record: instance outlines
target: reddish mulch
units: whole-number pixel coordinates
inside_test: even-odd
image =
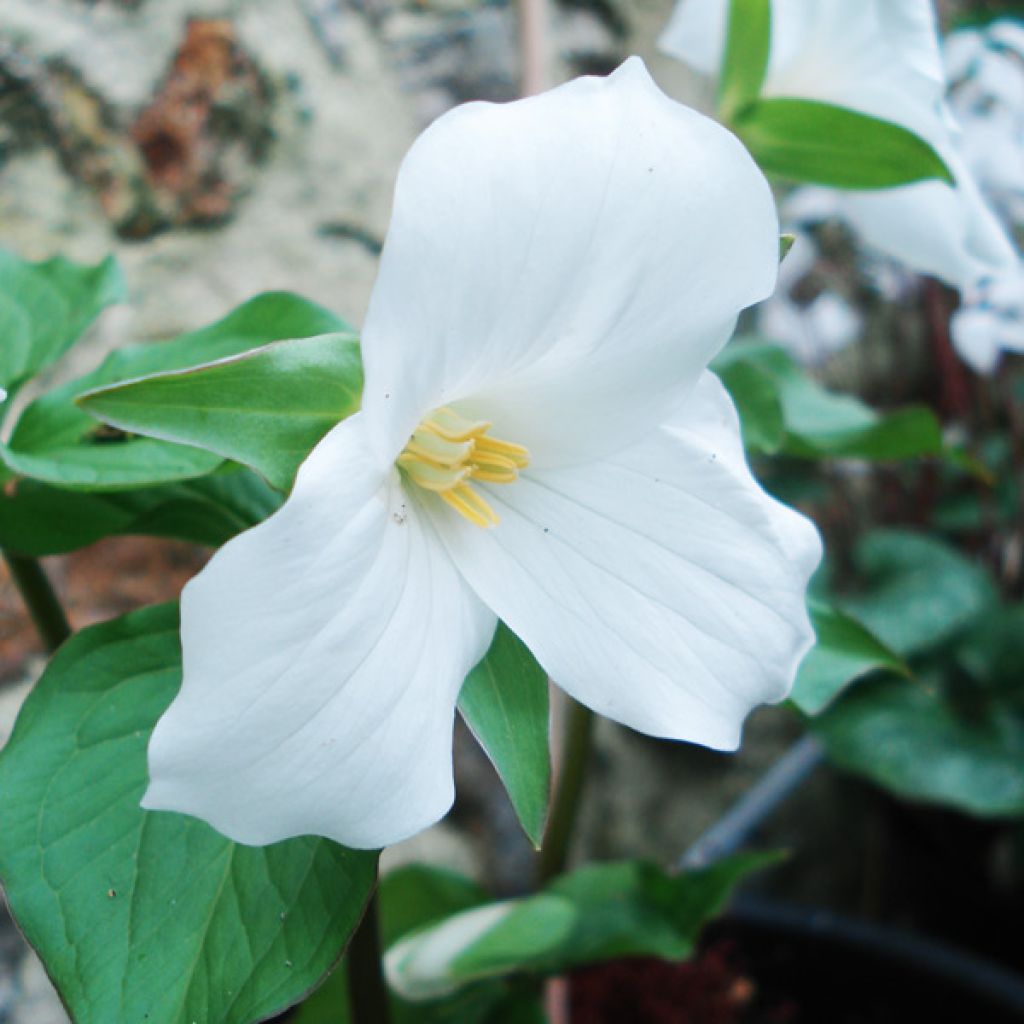
[[[43,564],[61,599],[74,629],[117,616],[141,606],[176,599],[188,579],[196,573],[210,555],[205,549],[182,543],[144,538],[125,537],[107,539],[73,554],[45,559]],[[0,681],[15,679],[22,675],[29,657],[43,655],[42,646],[5,565],[0,560]]]
[[[570,1003],[572,1024],[798,1024],[795,1008],[788,1005],[764,1006],[755,982],[736,966],[732,943],[724,942],[713,946],[694,961],[676,964],[651,958],[625,959],[577,971],[571,976]]]

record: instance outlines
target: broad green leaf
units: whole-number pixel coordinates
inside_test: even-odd
[[[903,657],[909,657],[939,646],[957,635],[996,603],[995,587],[985,569],[942,542],[924,535],[902,530],[877,530],[867,535],[855,549],[854,560],[864,582],[857,594],[833,598],[840,608],[855,617],[884,644]]]
[[[923,407],[908,407],[883,416],[856,398],[828,391],[801,369],[787,352],[776,346],[761,342],[740,340],[728,346],[713,365],[733,394],[742,414],[759,424],[749,436],[754,443],[767,439],[768,444],[756,444],[754,449],[770,453],[777,451],[802,458],[849,457],[885,461],[943,454],[942,430],[933,412]],[[782,412],[784,435],[780,446],[773,435],[767,394],[769,380],[774,386]],[[743,366],[753,368],[754,372],[739,370]]]
[[[896,681],[868,682],[852,691],[812,723],[814,731],[825,744],[829,757],[839,766],[866,777],[903,797],[942,804],[984,817],[1024,815],[1024,714],[998,701],[964,711],[946,697],[936,679],[930,677],[928,686]]]
[[[488,901],[487,891],[475,882],[454,872],[438,867],[415,864],[400,868],[385,875],[380,884],[380,907],[382,943],[386,948],[408,933]]]
[[[76,405],[76,399],[86,391],[156,373],[177,370],[231,356],[280,340],[348,330],[342,321],[313,303],[287,293],[267,293],[248,301],[217,323],[169,341],[132,345],[112,353],[95,371],[40,396],[26,408],[16,423],[6,450],[0,450],[3,460],[13,471],[60,486],[88,489],[125,489],[202,476],[221,461],[207,451],[145,439],[105,437],[110,432]]]
[[[166,372],[88,392],[79,398],[78,405],[96,417],[120,429],[186,445],[194,445],[253,468],[278,490],[289,491],[299,465],[323,436],[338,422],[358,409],[362,388],[362,370],[358,342],[354,335],[337,333],[277,342],[242,354],[184,370]]]
[[[352,1016],[349,998],[348,978],[344,962],[336,966],[325,982],[309,997],[305,1000],[290,1019],[290,1024],[356,1024]]]
[[[956,660],[959,667],[981,686],[982,692],[997,696],[1024,712],[1024,603],[1005,607],[993,608],[979,621],[973,624],[957,647]]]
[[[548,890],[572,901],[580,914],[579,926],[569,940],[558,963],[559,969],[607,960],[622,956],[649,955],[678,960],[691,956],[702,926],[725,907],[735,887],[751,874],[779,861],[780,855],[774,852],[740,853],[699,869],[671,875],[655,865],[633,862],[590,865],[555,880]]]
[[[460,693],[459,708],[464,719],[494,764],[504,784],[524,830],[535,846],[539,848],[547,816],[550,791],[549,708],[547,676],[525,645],[504,624],[500,624],[486,656],[469,674]]]
[[[727,25],[726,42],[718,88],[718,103],[722,119],[728,123],[759,96],[768,69],[771,41],[771,0],[731,0]]]
[[[773,377],[764,369],[752,362],[737,361],[720,369],[721,378],[737,407],[740,417],[744,444],[747,449],[769,454],[777,452],[785,440],[785,419],[778,386]]]
[[[82,334],[104,308],[123,300],[125,291],[123,276],[112,257],[94,267],[76,264],[59,257],[40,263],[22,261],[9,251],[0,249],[0,388],[13,392],[17,386],[59,358]]]
[[[422,865],[411,865],[387,874],[380,883],[380,904],[382,943],[386,948],[405,936],[452,915],[487,902],[487,892],[471,880],[444,869]],[[530,995],[521,995],[516,985],[497,979],[466,987],[452,996],[427,1002],[411,1003],[394,994],[392,1000],[393,1024],[491,1024],[495,1019],[532,1020],[532,1016],[517,1018],[500,1018],[506,1008],[522,1008],[524,998],[527,1006],[531,1005]],[[320,1024],[316,1018],[308,1021],[300,1014],[297,1024]],[[328,983],[340,987],[336,971]]]
[[[170,538],[217,547],[241,531],[259,523],[277,509],[282,497],[252,472],[239,468],[228,469],[194,480],[143,490],[92,494],[63,490],[25,478],[16,482],[7,494],[0,492],[0,547],[32,558],[69,552],[111,535],[143,535]]]
[[[326,840],[304,838],[261,848],[235,845],[198,820],[177,814],[144,812],[138,803],[146,784],[145,750],[150,730],[181,684],[177,607],[159,605],[83,631],[63,645],[24,706],[9,743],[0,756],[0,872],[12,913],[45,965],[77,1024],[137,1021],[152,1024],[248,1024],[280,1011],[307,991],[337,959],[360,916],[374,881],[376,854],[347,850]]]
[[[89,444],[74,444],[39,452],[22,452],[0,444],[0,458],[16,474],[57,487],[85,491],[118,491],[192,479],[214,471],[224,461],[213,452],[146,439],[125,439]]]
[[[908,669],[902,660],[859,622],[835,608],[819,602],[811,602],[809,608],[817,639],[815,646],[801,664],[790,700],[806,715],[816,715],[826,708],[849,685],[866,674],[880,669],[907,675]]]
[[[839,188],[866,190],[892,187],[935,178],[952,184],[954,179],[939,154],[923,139],[897,124],[845,108],[811,100],[792,98],[769,98],[748,105],[733,119],[732,126],[765,173],[792,181],[815,183]]]
[[[652,956],[680,960],[692,954],[701,926],[724,906],[735,886],[748,874],[778,859],[775,854],[745,854],[725,859],[707,868],[671,876],[653,865],[635,862],[592,865],[556,879],[546,890],[529,898],[476,907],[449,916],[406,936],[400,946],[389,949],[390,968],[400,980],[405,965],[410,994],[446,987],[524,973],[545,976],[583,965],[626,956]]]

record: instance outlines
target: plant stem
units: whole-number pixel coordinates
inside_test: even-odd
[[[381,946],[380,942],[377,892],[376,888],[368,903],[362,919],[351,940],[346,957],[350,1005],[354,1024],[389,1024],[391,1017],[387,990],[383,975]]]
[[[522,96],[535,95],[545,89],[547,45],[547,22],[548,14],[546,0],[519,0],[521,77],[520,91]]]
[[[556,767],[555,789],[550,815],[545,832],[538,862],[538,881],[542,885],[565,870],[590,757],[594,717],[591,711],[570,698],[566,698],[561,765]]]
[[[13,580],[25,604],[48,653],[52,653],[71,635],[71,629],[59,600],[44,570],[38,560],[4,551],[3,555]]]

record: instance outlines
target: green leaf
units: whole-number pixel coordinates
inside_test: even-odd
[[[953,185],[952,173],[929,143],[897,124],[828,103],[796,98],[762,99],[745,107],[731,123],[764,172],[789,180],[857,190],[887,188],[935,178]]]
[[[336,966],[325,982],[307,999],[301,1005],[290,1019],[290,1024],[356,1024],[352,1016],[349,993],[348,976],[344,962]]]
[[[866,536],[854,551],[854,561],[863,579],[862,591],[854,595],[833,598],[838,605],[861,622],[884,644],[903,657],[910,657],[939,646],[958,634],[994,605],[997,599],[994,585],[986,570],[942,542],[924,535],[902,530],[877,530]]]
[[[488,902],[487,893],[474,882],[447,870],[423,865],[411,865],[387,874],[381,881],[379,901],[381,920],[382,943],[386,948],[405,936],[460,912]],[[489,1024],[507,1008],[511,1011],[522,1008],[523,997],[514,986],[499,979],[471,985],[451,996],[427,1002],[409,1002],[394,994],[392,1000],[393,1024]],[[298,1024],[319,1024],[319,1020],[306,1021],[300,1014]],[[340,988],[336,970],[329,983]],[[531,1016],[506,1018],[510,1021],[531,1020]]]
[[[771,41],[771,0],[730,0],[725,49],[718,87],[718,106],[724,122],[728,123],[759,97],[768,69]]]
[[[790,700],[806,715],[815,715],[821,712],[850,684],[871,671],[886,670],[908,676],[909,671],[902,660],[859,622],[835,608],[819,602],[810,602],[809,608],[817,639],[815,646],[801,664]]]
[[[13,430],[7,449],[0,449],[0,458],[14,471],[61,487],[102,490],[142,487],[200,476],[222,461],[208,451],[148,439],[104,438],[105,428],[76,405],[76,399],[86,391],[157,373],[182,369],[244,352],[282,339],[304,337],[348,330],[342,321],[313,303],[288,293],[267,293],[248,301],[217,323],[168,341],[129,346],[112,353],[94,372],[42,395],[24,410]]]
[[[592,865],[555,880],[544,892],[522,900],[480,905],[444,918],[423,929],[409,933],[399,945],[388,952],[390,970],[414,995],[521,973],[549,976],[582,965],[625,956],[652,956],[680,960],[692,954],[701,926],[722,908],[736,885],[747,875],[777,860],[776,854],[745,854],[725,859],[709,867],[673,876],[648,863],[628,862]]]
[[[777,383],[766,370],[752,362],[736,361],[720,369],[721,378],[736,405],[740,417],[744,444],[747,449],[769,454],[778,452],[785,439],[785,425],[784,412]]]
[[[941,804],[984,817],[1017,816],[1024,814],[1024,717],[1005,704],[994,702],[969,712],[960,709],[943,695],[941,687],[886,681],[863,684],[840,700],[835,706],[814,721],[813,729],[825,744],[829,756],[838,766],[863,776],[904,797]]]
[[[169,482],[188,480],[211,472],[221,465],[223,459],[208,451],[144,439],[91,444],[79,444],[50,449],[43,452],[22,452],[0,444],[0,457],[14,473],[58,487],[87,491],[114,491],[153,486]]]
[[[353,334],[332,334],[277,342],[233,357],[187,369],[163,373],[85,393],[78,400],[79,407],[117,428],[177,443],[196,446],[252,467],[280,491],[289,491],[299,465],[329,429],[358,408],[362,389],[362,370],[358,342]]]
[[[847,457],[886,461],[943,454],[942,430],[934,414],[924,407],[908,407],[883,416],[854,397],[832,393],[808,375],[781,347],[761,342],[739,340],[729,345],[715,362],[713,367],[733,394],[743,416],[760,418],[750,437],[756,449],[770,454],[776,451],[802,458],[834,458]],[[773,433],[770,415],[757,410],[769,406],[768,381],[774,386],[782,412],[784,435],[780,446]],[[760,372],[756,380],[753,372],[739,370],[742,365]]]
[[[262,848],[235,845],[196,819],[175,814],[143,812],[138,803],[146,784],[145,750],[150,730],[178,689],[181,669],[176,606],[159,606],[81,631],[63,646],[28,699],[0,759],[0,872],[13,915],[40,956],[77,1024],[137,1021],[149,1024],[247,1024],[282,1010],[310,988],[337,958],[359,918],[374,881],[376,854],[350,851],[323,839],[303,838]]]
[[[539,848],[547,816],[550,791],[549,708],[547,676],[525,645],[504,624],[500,624],[487,654],[468,676],[460,693],[459,708],[466,722],[494,764],[504,784],[524,830],[535,846]]]
[[[480,886],[468,878],[442,868],[415,864],[390,872],[382,878],[379,894],[382,943],[386,948],[408,933],[460,912],[487,902],[487,892]]]
[[[125,292],[123,277],[115,261],[111,257],[94,267],[76,264],[59,257],[40,263],[23,262],[11,252],[0,249],[0,387],[12,392],[23,382],[58,359],[81,335],[103,309],[123,300]]]
[[[216,547],[270,515],[279,505],[282,497],[254,474],[240,468],[231,468],[194,480],[143,490],[92,494],[58,489],[29,479],[18,480],[7,494],[0,492],[0,547],[32,558],[69,552],[111,535],[143,535],[170,538]]]
[[[588,866],[555,880],[548,890],[572,901],[580,915],[577,927],[558,961],[558,970],[620,957],[649,955],[681,961],[692,954],[702,926],[724,908],[736,886],[751,874],[779,861],[780,855],[774,852],[742,853],[724,858],[707,867],[671,875],[655,865],[632,861]]]

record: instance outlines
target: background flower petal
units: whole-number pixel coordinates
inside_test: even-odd
[[[442,817],[453,800],[452,736],[455,702],[465,675],[487,650],[496,620],[464,584],[429,524],[404,496],[395,470],[383,475],[367,451],[360,414],[335,427],[302,465],[292,496],[275,516],[227,544],[186,588],[182,601],[184,680],[180,694],[157,725],[149,750],[151,781],[144,806],[195,814],[237,842],[263,844],[302,834],[324,835],[352,847],[373,848],[403,839]]]
[[[734,407],[717,378],[706,372],[686,408],[670,425],[612,458],[550,472],[528,472],[517,484],[487,491],[503,521],[487,533],[436,516],[453,557],[479,595],[522,638],[559,685],[592,709],[647,734],[696,741],[719,749],[737,746],[743,718],[754,705],[783,698],[813,637],[803,599],[807,581],[821,558],[820,540],[810,521],[766,495],[747,470]]]
[[[1016,258],[1013,245],[979,192],[971,172],[960,155],[960,129],[945,100],[946,80],[932,0],[868,0],[854,5],[847,0],[774,0],[772,7],[772,53],[764,91],[765,96],[803,98],[835,104],[902,125],[930,143],[952,171],[956,187],[936,181],[883,190],[839,192],[840,214],[873,246],[921,273],[933,275],[958,288],[972,286],[985,276],[1012,266]],[[660,42],[664,50],[701,70],[716,71],[720,65],[724,43],[726,0],[681,0]]]
[[[771,293],[778,259],[777,221],[768,185],[740,143],[721,126],[663,96],[636,57],[607,78],[582,78],[540,96],[504,105],[470,103],[440,118],[414,145],[399,174],[393,217],[363,335],[366,381],[364,408],[383,459],[393,457],[425,410],[473,397],[470,411],[495,422],[495,433],[530,447],[536,461],[565,459],[622,446],[662,421],[681,389],[692,387],[712,354],[727,340],[739,310]]]

